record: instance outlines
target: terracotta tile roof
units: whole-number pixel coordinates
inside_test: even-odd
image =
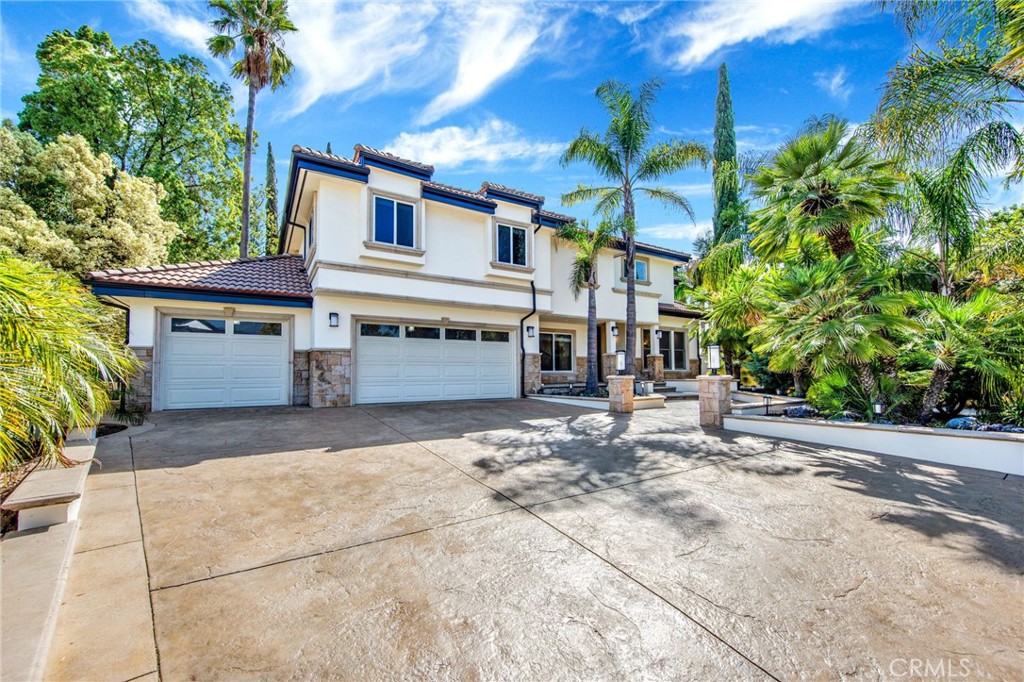
[[[258,258],[210,261],[88,272],[84,278],[89,283],[180,289],[304,298],[308,298],[312,295],[301,256],[280,255]]]
[[[694,319],[703,319],[703,311],[690,308],[679,302],[673,302],[669,303],[658,303],[659,313],[680,317],[684,317]]]
[[[488,182],[484,182],[481,187],[478,193],[482,195],[489,189],[519,197],[535,203],[543,204],[545,200],[544,196],[536,195],[512,188],[495,183]]]
[[[496,202],[475,192],[444,184],[431,181],[421,183],[424,188],[430,188],[464,197],[473,201],[486,204],[493,207],[497,206]]]
[[[299,153],[320,158],[327,160],[353,165],[357,165],[354,161],[343,157],[298,145],[294,145],[291,150],[294,152]]]
[[[540,210],[535,212],[535,216],[539,215],[541,217],[560,222],[567,223],[571,223],[576,222],[576,218],[566,215],[546,210]]]
[[[375,148],[360,144],[356,144],[354,148],[354,159],[357,164],[360,158],[364,153],[384,158],[420,169],[428,174],[432,175],[435,170],[433,166],[403,158],[388,152],[383,151]]]

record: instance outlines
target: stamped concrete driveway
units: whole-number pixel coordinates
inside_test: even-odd
[[[1022,480],[698,429],[695,403],[672,403],[669,409],[616,417],[532,400],[315,410],[286,408],[160,413],[149,431],[103,439],[98,454],[105,466],[90,476],[80,540],[47,674],[50,679],[375,679],[397,677],[452,679],[917,679],[969,672],[972,679],[1021,679],[1024,642],[1024,509]]]

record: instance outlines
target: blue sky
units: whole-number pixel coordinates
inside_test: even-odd
[[[485,179],[546,196],[548,209],[588,218],[587,206],[561,207],[559,194],[597,179],[584,166],[559,167],[558,156],[581,126],[603,129],[604,117],[593,94],[596,86],[609,77],[635,84],[655,74],[665,82],[655,113],[661,137],[681,137],[711,144],[718,64],[728,63],[740,150],[774,149],[812,115],[837,114],[859,124],[871,116],[887,72],[911,47],[890,16],[882,14],[874,3],[797,0],[752,0],[747,2],[469,3],[356,3],[331,0],[291,0],[291,14],[300,31],[286,46],[297,68],[287,88],[260,94],[256,116],[261,142],[272,141],[278,158],[281,183],[287,173],[288,151],[295,144],[323,149],[330,140],[334,153],[349,156],[358,142],[436,165],[435,180],[475,190]],[[225,63],[206,57],[204,46],[210,17],[205,2],[146,0],[123,2],[24,2],[3,0],[0,111],[4,117],[16,117],[22,95],[33,90],[36,76],[35,47],[49,31],[86,25],[109,32],[118,45],[144,38],[158,45],[166,57],[185,52],[206,58],[215,77],[229,81]],[[696,221],[645,202],[638,207],[640,239],[688,251],[692,238],[711,224],[710,172],[692,169],[664,181],[692,201]],[[991,206],[1021,202],[1021,188],[992,187]],[[235,82],[239,122],[244,121],[244,90]]]

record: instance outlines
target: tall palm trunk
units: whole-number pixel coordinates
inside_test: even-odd
[[[952,374],[952,369],[948,367],[940,367],[934,369],[929,385],[924,395],[920,412],[918,416],[919,422],[924,425],[928,424],[934,417],[934,412],[945,389]]]
[[[635,257],[636,253],[635,236],[635,210],[631,188],[628,183],[624,186],[623,201],[623,207],[626,224],[626,233],[624,237],[626,248],[625,262],[626,274],[626,327],[625,334],[626,374],[635,374],[636,326],[636,308],[635,295],[636,291],[635,272]]]
[[[596,395],[598,388],[598,337],[597,313],[596,290],[592,283],[588,288],[588,307],[587,338],[588,342],[587,353],[586,377],[585,392],[590,395]]]
[[[863,363],[858,369],[858,378],[862,388],[869,400],[874,400],[875,396],[875,382],[874,375],[869,365]]]
[[[242,258],[248,258],[250,227],[250,214],[251,174],[255,110],[257,90],[254,84],[250,83],[248,91],[248,107],[243,170],[243,185],[240,256]]]

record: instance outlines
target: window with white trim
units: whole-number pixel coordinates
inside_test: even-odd
[[[664,368],[674,370],[688,370],[687,366],[686,349],[687,345],[685,332],[664,330],[660,342],[660,351],[664,358]]]
[[[527,267],[527,228],[512,226],[498,223],[496,227],[496,262],[523,267]]]
[[[404,202],[381,196],[374,196],[374,213],[373,242],[411,248],[415,248],[415,204]]]
[[[541,332],[539,335],[542,372],[569,372],[574,371],[574,360],[572,344],[572,335],[567,333],[553,333]]]
[[[649,262],[645,259],[635,258],[634,263],[636,276],[635,277],[636,281],[645,282],[649,282]],[[622,259],[622,279],[625,280],[628,275],[628,270],[626,266],[626,260],[624,256]]]

